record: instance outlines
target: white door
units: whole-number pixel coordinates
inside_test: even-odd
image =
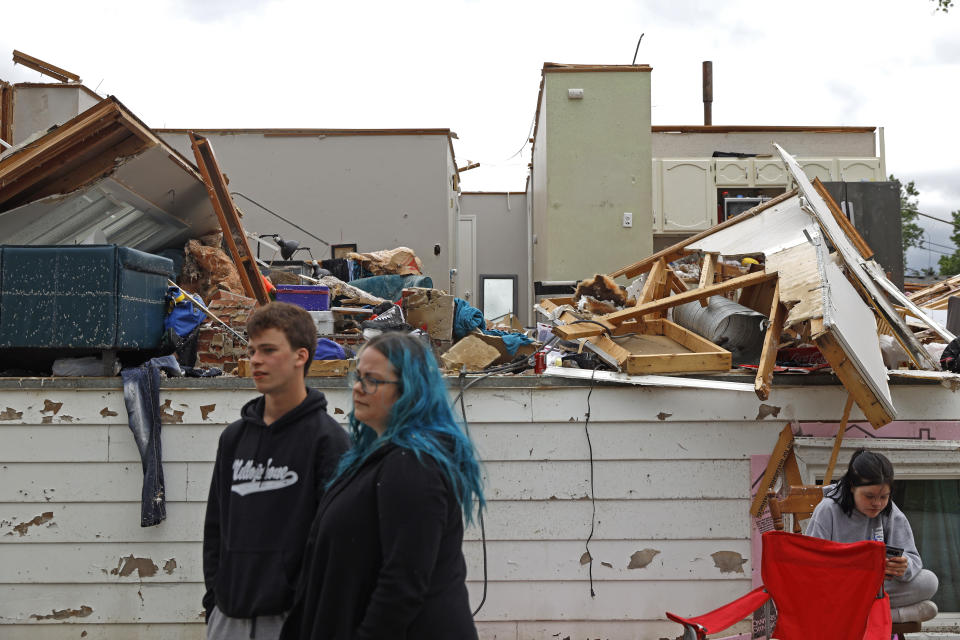
[[[471,215],[459,216],[458,231],[458,255],[456,295],[475,306],[476,278],[476,215]]]

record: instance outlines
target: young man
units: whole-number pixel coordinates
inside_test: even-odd
[[[318,341],[315,326],[308,312],[290,304],[274,302],[257,309],[247,322],[248,348],[255,387],[262,395],[243,406],[241,419],[228,426],[220,437],[205,519],[203,558],[206,593],[202,602],[207,613],[207,640],[242,638],[277,639],[286,614],[292,605],[307,534],[324,487],[350,443],[345,430],[326,413],[326,399],[320,391],[305,388],[304,379]]]

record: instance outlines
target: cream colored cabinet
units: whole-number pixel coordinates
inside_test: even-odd
[[[695,160],[691,159],[663,159],[661,163],[660,190],[662,232],[682,232],[706,229],[716,222],[716,181],[714,176],[712,159]]]
[[[718,159],[715,161],[716,173],[716,186],[750,186],[753,178],[753,159]]]
[[[839,163],[840,179],[845,182],[876,181],[883,181],[887,178],[881,174],[880,167],[880,158],[870,157],[868,158],[840,158]]]
[[[837,158],[797,158],[797,162],[811,181],[818,177],[821,182],[835,181],[839,181],[839,164]]]
[[[754,166],[755,186],[762,187],[786,186],[790,180],[789,175],[783,162],[779,160],[767,159],[754,159]]]

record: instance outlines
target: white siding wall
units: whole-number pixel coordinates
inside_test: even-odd
[[[786,419],[837,420],[846,397],[839,387],[777,388],[768,404],[779,407],[779,418],[756,419],[760,404],[752,393],[597,386],[590,399],[597,518],[592,545],[595,598],[590,597],[587,566],[580,563],[591,520],[588,448],[584,427],[588,390],[585,386],[534,386],[529,379],[510,387],[477,385],[466,393],[473,435],[485,460],[490,506],[486,518],[489,582],[487,601],[478,618],[483,639],[514,640],[589,637],[628,639],[675,637],[680,628],[662,619],[665,609],[688,613],[708,611],[750,589],[749,456],[770,452]],[[201,639],[203,632],[200,599],[203,592],[200,543],[207,490],[218,434],[255,392],[227,378],[192,388],[164,388],[163,450],[169,518],[158,527],[139,528],[140,459],[129,432],[120,387],[109,379],[99,388],[49,388],[0,388],[0,637],[7,639],[87,639]],[[906,419],[946,419],[958,415],[958,395],[939,386],[894,387],[894,399]],[[477,528],[469,530],[465,544],[473,606],[479,602],[482,586],[482,550]],[[747,559],[742,573],[721,570],[710,555],[729,550]],[[341,420],[349,409],[346,388],[326,388],[331,414]],[[653,557],[644,568],[628,569],[632,558]]]

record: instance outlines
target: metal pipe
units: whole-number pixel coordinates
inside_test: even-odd
[[[712,61],[703,61],[702,66],[702,84],[704,115],[704,125],[708,126],[712,125],[713,80],[712,67]]]

